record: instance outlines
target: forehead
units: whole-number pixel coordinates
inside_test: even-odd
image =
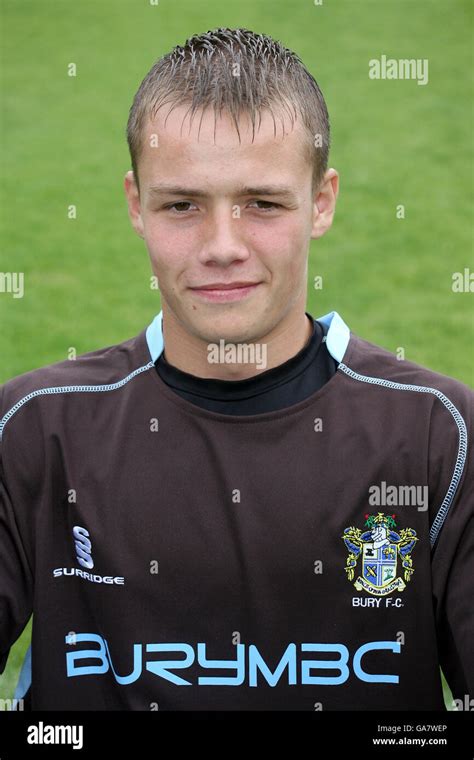
[[[311,175],[312,167],[309,160],[308,142],[309,138],[299,117],[292,123],[287,114],[271,113],[266,110],[256,117],[254,134],[249,114],[242,114],[237,121],[238,131],[231,115],[225,112],[216,117],[212,108],[196,111],[191,122],[189,106],[181,105],[170,110],[165,107],[159,110],[155,118],[147,122],[142,139],[143,146],[139,164],[141,180],[147,182],[158,176],[171,175],[175,178],[189,178],[190,169],[203,179],[214,171],[221,176],[230,174],[238,180],[253,174],[253,179],[270,179],[275,173],[295,182],[301,181],[305,174]]]

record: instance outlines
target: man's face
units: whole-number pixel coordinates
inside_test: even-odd
[[[276,117],[276,136],[272,116],[266,111],[252,143],[251,125],[247,118],[239,120],[240,142],[233,121],[225,114],[215,122],[213,110],[196,113],[190,129],[186,105],[156,118],[145,130],[143,151],[139,163],[140,198],[131,172],[124,178],[132,225],[146,243],[154,273],[158,279],[165,321],[173,321],[188,333],[208,343],[224,338],[228,342],[255,341],[270,333],[296,309],[304,309],[306,301],[307,261],[310,238],[324,234],[324,222],[317,226],[319,211],[311,191],[312,167],[306,158],[304,142],[308,137],[299,120],[292,129]]]

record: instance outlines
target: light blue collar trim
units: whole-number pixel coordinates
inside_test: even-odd
[[[328,351],[337,362],[341,362],[346,351],[350,338],[350,331],[348,327],[340,316],[335,310],[316,319],[321,322],[328,326],[328,332],[326,338],[326,343]],[[164,348],[164,344],[162,330],[162,310],[155,317],[146,330],[146,338],[152,361],[155,362],[162,352]]]
[[[342,318],[337,311],[332,311],[316,319],[329,327],[326,337],[326,344],[328,351],[331,355],[338,363],[342,362],[344,356],[348,346],[350,338],[350,330]]]
[[[164,343],[162,331],[162,311],[160,311],[153,320],[146,330],[146,338],[152,361],[155,362],[162,352],[164,348]]]

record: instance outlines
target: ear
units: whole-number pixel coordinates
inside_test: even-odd
[[[134,172],[130,170],[126,174],[124,178],[124,188],[127,200],[129,216],[133,227],[138,235],[142,238],[144,238],[144,227],[141,212],[139,192],[137,184],[135,179]]]
[[[333,217],[335,212],[336,202],[339,190],[339,176],[337,171],[331,168],[327,170],[320,185],[315,194],[313,205],[313,220],[311,238],[316,239],[322,237],[332,225]]]

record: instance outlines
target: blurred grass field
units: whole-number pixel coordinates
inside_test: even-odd
[[[147,0],[41,0],[1,0],[2,27],[1,80],[2,91],[1,272],[24,272],[26,292],[21,300],[0,292],[0,382],[34,368],[65,359],[70,346],[79,354],[124,340],[138,333],[160,309],[157,292],[149,289],[150,268],[146,249],[129,224],[121,182],[130,165],[124,133],[129,108],[138,85],[156,59],[188,36],[220,26],[241,26],[270,34],[298,53],[320,84],[327,102],[333,128],[330,164],[340,172],[341,188],[334,226],[326,237],[312,244],[309,268],[308,310],[316,317],[336,308],[355,333],[392,351],[403,346],[406,358],[474,386],[472,293],[452,293],[452,273],[474,268],[472,210],[473,194],[472,27],[473,5],[469,0],[326,0],[318,7],[310,0],[227,0],[161,0],[154,6]],[[421,86],[415,81],[371,81],[368,76],[368,60],[381,57],[429,59],[429,84]],[[11,698],[30,633],[30,625],[13,648],[6,671],[0,678],[0,698]],[[323,275],[322,291],[310,287],[315,275]],[[67,206],[77,205],[77,220],[67,220]],[[396,205],[405,205],[406,218],[396,219]],[[69,63],[77,64],[77,77],[66,76]]]

